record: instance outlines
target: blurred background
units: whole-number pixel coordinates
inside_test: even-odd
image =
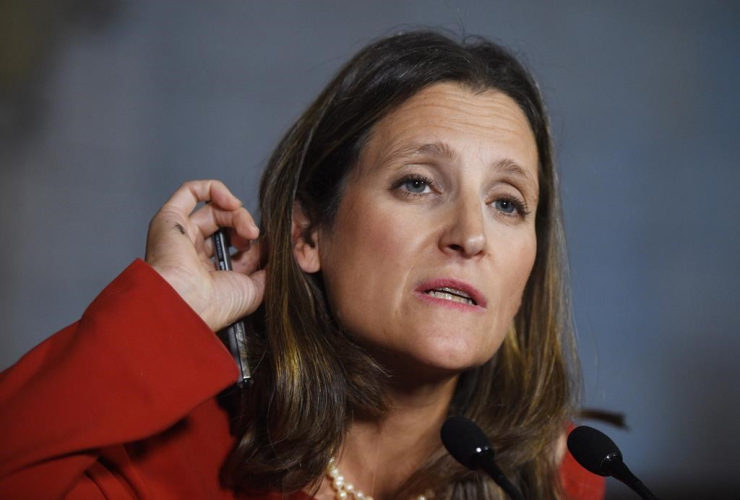
[[[559,158],[573,285],[573,300],[583,367],[585,405],[626,414],[627,431],[595,423],[619,444],[629,465],[660,498],[730,498],[739,490],[740,400],[740,313],[740,226],[736,195],[740,177],[737,148],[740,118],[740,3],[728,1],[607,2],[383,1],[164,2],[84,0],[33,1],[3,0],[0,6],[0,222],[4,235],[0,249],[0,368],[8,367],[35,344],[78,318],[97,293],[143,251],[149,219],[184,179],[220,178],[255,211],[258,179],[272,147],[343,62],[372,39],[417,27],[445,28],[459,35],[480,34],[503,43],[519,54],[538,79],[549,104]],[[635,498],[619,484],[608,481],[608,498]]]

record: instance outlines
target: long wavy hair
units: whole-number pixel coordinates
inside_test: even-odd
[[[536,214],[537,257],[524,292],[522,304],[499,351],[488,363],[461,374],[449,412],[466,416],[479,424],[493,442],[500,466],[527,498],[559,498],[561,493],[554,446],[572,413],[574,393],[575,363],[567,290],[562,221],[548,119],[537,85],[522,64],[503,47],[477,36],[460,41],[434,31],[416,31],[384,38],[364,48],[347,63],[285,135],[271,157],[262,178],[260,193],[262,238],[268,270],[264,305],[251,316],[250,350],[254,372],[254,385],[238,394],[239,407],[232,431],[241,438],[223,469],[223,482],[236,490],[254,493],[276,488],[284,492],[318,487],[331,457],[337,452],[356,414],[382,416],[387,409],[383,388],[388,375],[333,319],[320,273],[304,274],[294,259],[291,223],[296,202],[311,221],[306,236],[315,228],[330,229],[342,196],[344,184],[375,124],[419,91],[435,83],[454,82],[476,93],[492,89],[510,96],[523,110],[533,131],[539,155],[539,202]],[[433,488],[437,498],[503,498],[502,492],[486,477],[463,469],[441,448],[411,477],[397,494],[401,499]]]

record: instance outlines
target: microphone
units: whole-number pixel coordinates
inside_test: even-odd
[[[593,428],[586,426],[580,426],[573,430],[568,437],[567,444],[569,451],[579,464],[592,473],[603,476],[611,476],[622,482],[638,494],[644,500],[657,500],[657,498],[624,464],[621,452],[613,441],[603,433]]]
[[[476,424],[462,416],[454,416],[447,419],[441,429],[441,439],[446,449],[456,460],[467,468],[473,470],[481,469],[487,473],[500,488],[513,500],[523,500],[522,495],[497,466],[494,460],[494,452],[488,438]]]

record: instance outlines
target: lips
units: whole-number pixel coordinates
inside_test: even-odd
[[[486,308],[487,302],[482,293],[468,283],[454,279],[445,278],[427,281],[422,283],[414,290],[427,298],[447,301],[469,307],[475,307]]]

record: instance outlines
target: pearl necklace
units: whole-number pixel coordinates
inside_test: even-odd
[[[337,466],[334,458],[331,457],[327,471],[327,475],[331,481],[332,487],[336,493],[336,499],[339,500],[351,499],[360,500],[374,500],[372,496],[364,494],[364,493],[357,489],[350,483],[346,482],[344,477],[340,472]],[[427,500],[434,497],[433,492],[429,491],[424,495],[418,495],[415,500]]]

